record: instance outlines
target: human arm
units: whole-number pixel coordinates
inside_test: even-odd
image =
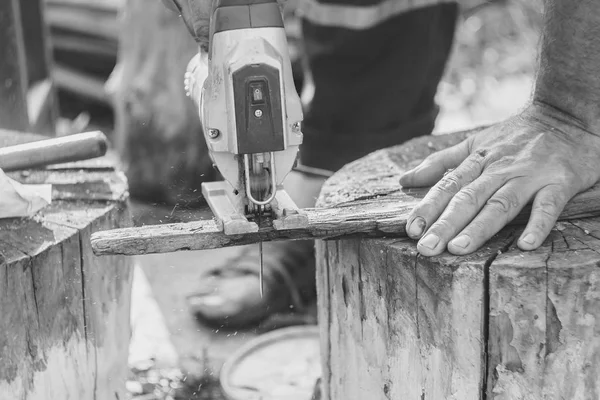
[[[401,177],[400,183],[406,187],[435,185],[426,197],[409,216],[407,232],[410,237],[419,240],[418,249],[421,254],[428,256],[439,254],[447,249],[454,254],[467,254],[473,252],[515,217],[528,202],[533,201],[532,213],[528,224],[516,243],[522,250],[532,250],[540,246],[549,233],[566,203],[576,194],[592,186],[600,177],[600,46],[597,40],[600,29],[600,3],[593,1],[546,0],[544,34],[542,40],[539,69],[531,104],[520,114],[475,135],[456,146],[432,155],[416,168]]]
[[[172,11],[178,13],[192,36],[200,46],[201,51],[208,52],[210,17],[215,0],[162,0],[166,7]]]

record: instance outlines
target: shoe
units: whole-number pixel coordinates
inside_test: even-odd
[[[245,247],[239,255],[208,271],[201,278],[198,290],[187,297],[188,307],[198,320],[215,327],[239,329],[257,325],[274,314],[285,312],[303,312],[309,303],[314,302],[316,295],[314,241],[283,241],[263,244],[263,297],[260,296],[260,283],[259,279],[260,255],[257,245]]]

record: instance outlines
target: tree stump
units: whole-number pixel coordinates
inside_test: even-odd
[[[591,218],[558,223],[541,248],[532,252],[518,251],[515,242],[524,227],[517,226],[505,228],[477,253],[464,257],[445,254],[431,258],[418,256],[415,241],[407,239],[355,239],[324,241],[317,243],[319,311],[323,357],[323,398],[330,400],[394,399],[407,400],[479,399],[512,400],[562,399],[587,400],[600,398],[600,228],[600,218]],[[323,189],[319,202],[321,206],[377,200],[379,196],[393,196],[399,191],[398,176],[432,152],[457,143],[464,138],[465,134],[417,138],[402,146],[382,150],[346,166],[330,179]]]
[[[108,84],[109,90],[114,96],[115,118],[116,122],[115,143],[124,165],[132,197],[170,203],[193,203],[201,199],[200,183],[214,178],[216,174],[209,159],[197,108],[185,94],[183,80],[188,62],[198,51],[198,47],[177,14],[167,9],[161,1],[127,0],[120,22],[121,29],[120,33],[118,63]]]
[[[95,257],[91,252],[90,235],[99,230],[128,226],[131,220],[127,207],[127,184],[122,174],[116,172],[106,158],[73,164],[65,164],[42,170],[15,172],[10,177],[24,183],[53,183],[53,202],[31,218],[1,219],[0,227],[0,400],[41,400],[126,399],[125,383],[128,372],[127,358],[130,333],[130,289],[132,277],[132,260],[123,256]],[[0,130],[0,147],[40,139],[44,137]]]

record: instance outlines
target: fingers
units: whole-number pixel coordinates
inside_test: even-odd
[[[426,158],[420,165],[404,174],[400,179],[400,184],[404,187],[421,187],[430,186],[434,184],[443,177],[447,170],[455,168],[461,164],[469,155],[468,142],[465,140],[459,144],[435,153]]]
[[[479,177],[483,168],[483,158],[479,153],[474,153],[468,157],[454,170],[444,176],[436,185],[432,187],[424,198],[412,211],[408,218],[406,231],[409,237],[415,239],[419,239],[428,228],[437,220],[453,197],[465,186],[469,184]]]
[[[526,228],[517,243],[519,248],[526,251],[533,250],[539,247],[549,234],[555,224],[568,201],[574,194],[565,193],[565,188],[557,185],[550,185],[541,189],[537,194],[534,200],[530,218]]]
[[[530,189],[533,185],[528,181],[521,179],[509,182],[495,193],[487,202],[481,211],[462,232],[448,244],[448,250],[452,253],[458,255],[463,255],[471,253],[479,248],[507,224],[513,220],[534,195],[535,190]]]
[[[483,176],[461,189],[451,200],[439,218],[429,229],[426,234],[417,246],[418,250],[424,255],[432,255],[441,253],[445,250],[448,242],[452,239],[466,226],[471,222],[491,196],[505,183],[505,179],[499,175],[488,174]]]

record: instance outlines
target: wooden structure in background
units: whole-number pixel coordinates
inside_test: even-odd
[[[54,57],[53,78],[58,88],[86,100],[90,100],[94,103],[112,107],[112,102],[106,91],[105,84],[116,63],[118,49],[119,29],[119,14],[125,2],[124,0],[43,0],[46,4],[46,19],[50,28],[50,40]]]
[[[105,157],[75,164],[63,164],[44,170],[13,172],[11,177],[24,183],[53,183],[53,203],[31,218],[0,220],[0,373],[0,400],[95,399],[127,399],[125,384],[129,371],[127,361],[130,332],[130,292],[132,277],[132,259],[124,257],[97,258],[92,254],[89,235],[98,230],[127,226],[132,222],[127,207],[127,186],[124,178]],[[0,147],[38,139],[42,136],[0,130]]]
[[[198,111],[192,101],[184,94],[183,79],[188,62],[199,49],[177,14],[167,9],[161,1],[128,0],[120,22],[120,43],[118,63],[108,85],[114,97],[116,128],[114,141],[124,163],[132,197],[149,199],[155,202],[179,203],[194,202],[201,200],[200,183],[213,178],[215,173],[207,153],[206,143],[202,134]]]
[[[321,325],[324,400],[400,399],[449,400],[569,399],[582,400],[597,398],[600,386],[600,218],[588,218],[559,223],[541,248],[533,252],[520,252],[515,245],[522,228],[509,226],[479,251],[467,257],[456,257],[447,253],[429,259],[417,255],[415,241],[407,239],[344,239],[317,242],[319,320]],[[459,142],[465,135],[418,138],[403,146],[380,151],[345,167],[331,178],[323,189],[319,206],[330,206],[344,202],[345,206],[372,200],[374,207],[381,200],[393,200],[393,190],[401,173],[432,152]]]
[[[58,111],[55,88],[51,76],[51,57],[47,41],[48,33],[43,10],[43,0],[5,0],[0,3],[0,69],[0,128],[22,130],[54,135],[56,117],[58,117]]]

